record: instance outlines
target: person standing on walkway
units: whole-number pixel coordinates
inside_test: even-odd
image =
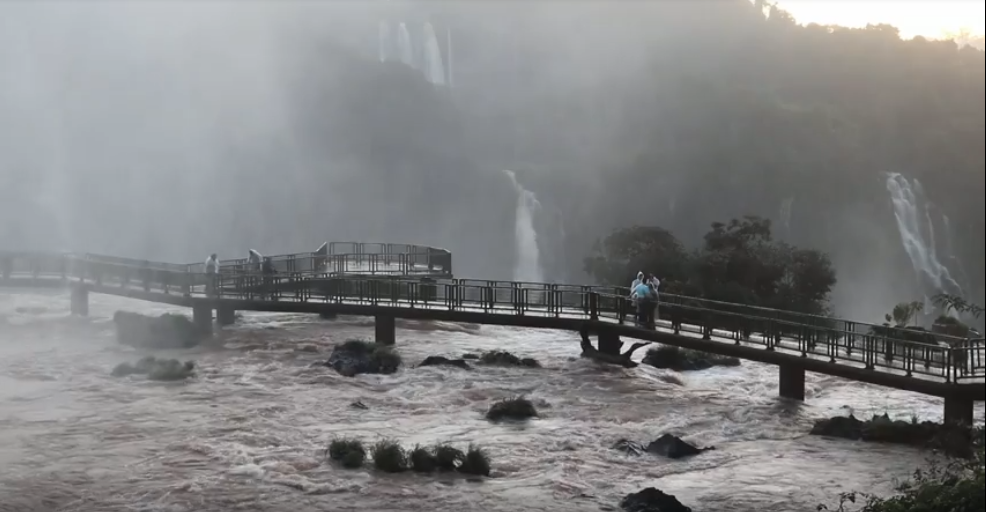
[[[212,253],[207,259],[205,263],[206,285],[206,294],[210,296],[215,294],[218,282],[219,268],[219,261],[216,253]]]
[[[653,290],[650,285],[642,282],[633,289],[630,298],[635,302],[637,309],[637,325],[641,327],[648,327],[652,325],[652,317],[654,305]]]
[[[651,288],[653,293],[654,307],[651,319],[651,325],[659,318],[659,289],[661,282],[653,274],[649,274],[646,282]]]

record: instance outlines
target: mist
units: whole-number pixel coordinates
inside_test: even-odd
[[[834,299],[838,312],[868,319],[916,293],[894,226],[888,198],[876,174],[855,190],[853,207],[836,206],[805,173],[803,160],[771,163],[788,171],[769,174],[738,153],[750,150],[742,135],[758,128],[735,119],[756,114],[760,96],[721,91],[733,74],[756,73],[762,17],[747,1],[722,1],[711,8],[687,2],[32,2],[0,3],[0,183],[3,248],[94,252],[170,261],[198,261],[215,251],[223,258],[244,256],[248,247],[270,254],[312,250],[324,241],[351,240],[425,244],[451,249],[459,277],[511,278],[517,266],[515,230],[518,195],[503,169],[510,169],[543,206],[534,222],[546,279],[585,281],[580,261],[596,238],[630,223],[662,225],[693,246],[713,222],[752,213],[781,221],[783,200],[794,197],[784,238],[831,253],[841,278]],[[380,20],[435,25],[446,60],[450,51],[443,38],[451,38],[455,87],[435,87],[417,70],[396,62],[379,62],[377,40]],[[709,102],[722,105],[723,122],[707,119]],[[625,200],[643,186],[649,190],[649,202]],[[630,168],[648,168],[647,184],[625,171]],[[982,269],[977,269],[970,289],[982,288]]]

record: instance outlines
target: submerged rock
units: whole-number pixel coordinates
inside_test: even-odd
[[[451,359],[441,356],[429,356],[417,366],[419,367],[436,366],[451,366],[467,370],[471,369],[471,366],[463,359]]]
[[[528,368],[541,368],[540,363],[534,359],[530,358],[520,358],[506,351],[491,351],[486,352],[479,356],[478,362],[484,365],[497,366],[523,367]]]
[[[948,425],[927,421],[923,422],[913,421],[892,420],[887,414],[873,416],[869,421],[860,420],[851,415],[817,420],[810,433],[814,435],[843,438],[844,439],[907,445],[941,450],[947,454],[958,457],[972,457],[974,444],[981,435],[981,431],[968,426],[956,425]]]
[[[182,362],[175,359],[158,359],[152,356],[148,356],[133,364],[129,363],[123,363],[114,368],[111,374],[116,377],[122,377],[132,375],[146,375],[149,380],[164,381],[180,381],[194,376],[195,363],[191,361]]]
[[[329,359],[324,365],[333,368],[343,376],[354,376],[360,374],[394,374],[402,364],[401,356],[391,347],[368,341],[360,340],[350,340],[334,347]]]
[[[627,455],[641,455],[645,452],[673,459],[679,459],[694,456],[715,449],[714,447],[700,448],[684,441],[679,437],[669,434],[665,434],[658,439],[650,443],[645,448],[642,444],[632,441],[623,439],[614,444],[613,448],[627,453]]]
[[[641,363],[661,369],[668,369],[676,371],[697,371],[717,367],[733,367],[740,366],[741,362],[738,358],[727,357],[669,346],[662,346],[649,349]]]
[[[674,459],[678,459],[695,456],[706,451],[714,450],[714,447],[699,448],[684,441],[678,437],[670,434],[666,434],[647,445],[646,452]]]
[[[178,349],[195,347],[204,339],[204,335],[199,331],[188,317],[170,313],[155,317],[124,311],[117,311],[114,315],[114,319],[118,341],[123,344],[140,348],[161,349]]]
[[[495,402],[489,409],[485,417],[492,421],[500,421],[507,420],[520,421],[538,417],[537,410],[532,401],[524,397],[514,397]]]
[[[651,487],[643,490],[639,492],[627,495],[621,502],[620,507],[626,512],[692,512],[690,508],[685,506],[673,496],[665,493],[655,488]]]

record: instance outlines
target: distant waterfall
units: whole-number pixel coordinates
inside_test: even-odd
[[[544,278],[540,260],[540,251],[538,246],[537,235],[534,225],[534,215],[542,208],[534,193],[523,188],[517,180],[515,173],[509,170],[504,170],[511,181],[517,195],[517,203],[515,225],[515,240],[517,256],[514,271],[514,279],[518,281],[537,282],[543,282]]]
[[[398,27],[398,50],[401,61],[408,66],[415,67],[414,52],[414,48],[410,34],[405,23],[400,23]]]
[[[447,55],[443,60],[442,49],[434,27],[429,21],[423,24],[421,30],[417,30],[415,26],[409,29],[408,24],[403,22],[396,24],[384,20],[379,23],[377,42],[380,62],[399,61],[421,72],[429,82],[435,85],[452,87],[452,46],[451,29],[447,30]]]
[[[916,180],[910,182],[899,173],[888,173],[886,186],[892,200],[895,217],[904,248],[923,284],[933,288],[932,293],[942,291],[961,294],[963,289],[952,277],[947,267],[938,259],[934,226],[921,184]]]
[[[434,28],[431,23],[425,23],[424,28],[423,54],[424,74],[432,84],[439,85],[446,85],[445,67],[442,58],[441,49]]]
[[[779,223],[790,235],[792,213],[793,205],[795,200],[794,196],[790,196],[782,200],[779,211]]]
[[[382,21],[379,23],[378,36],[378,53],[380,62],[384,62],[390,59],[390,52],[392,47],[391,30],[390,24],[386,21]]]

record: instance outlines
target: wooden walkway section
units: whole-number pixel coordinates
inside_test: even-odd
[[[804,400],[804,373],[808,371],[943,397],[947,419],[971,422],[973,402],[986,400],[986,345],[984,341],[932,335],[921,341],[894,338],[883,326],[662,293],[658,326],[654,329],[635,326],[628,289],[574,285],[452,279],[451,254],[442,250],[404,244],[324,244],[317,251],[272,257],[276,273],[263,275],[243,260],[222,261],[219,275],[205,275],[202,264],[181,265],[88,254],[0,253],[0,285],[11,287],[72,286],[73,313],[88,314],[87,293],[103,293],[192,308],[197,323],[211,325],[214,309],[220,324],[232,323],[235,311],[294,312],[375,317],[377,341],[394,343],[394,318],[408,318],[592,332],[600,338],[600,352],[619,356],[620,336],[779,365],[781,396]]]

